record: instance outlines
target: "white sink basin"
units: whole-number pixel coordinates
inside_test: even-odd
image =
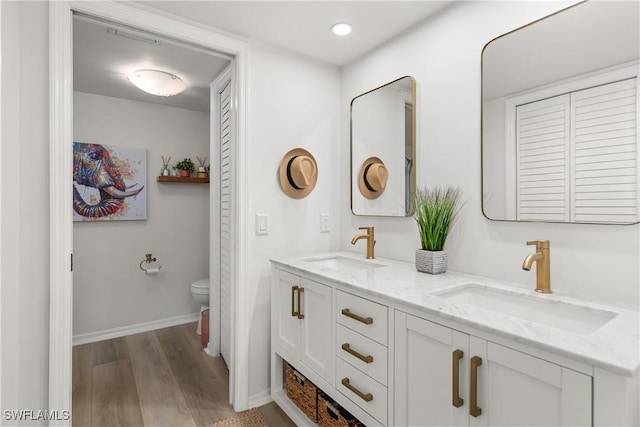
[[[321,258],[314,258],[303,260],[306,262],[315,265],[346,273],[352,273],[357,271],[366,270],[382,267],[385,265],[374,261],[362,259],[362,260],[336,255],[338,256],[334,256]]]
[[[522,294],[498,289],[492,289],[473,284],[469,284],[451,290],[438,293],[437,296],[459,303],[475,306],[487,310],[568,331],[581,334],[589,334],[595,331],[617,316],[617,313],[546,298],[542,295],[538,296]]]

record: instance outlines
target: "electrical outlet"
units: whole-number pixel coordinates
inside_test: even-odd
[[[320,231],[321,233],[325,233],[330,232],[330,216],[327,214],[320,214]]]

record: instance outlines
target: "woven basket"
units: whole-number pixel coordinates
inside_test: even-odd
[[[285,369],[285,377],[286,391],[288,398],[296,404],[314,423],[318,423],[317,398],[319,389],[309,380],[287,363]]]
[[[318,421],[319,427],[365,427],[361,422],[334,401],[324,393],[320,392],[318,396]]]

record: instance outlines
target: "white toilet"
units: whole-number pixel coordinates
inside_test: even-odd
[[[191,292],[194,299],[201,304],[200,313],[209,308],[209,297],[210,293],[209,280],[208,278],[206,279],[201,279],[196,281],[191,284]],[[201,334],[201,316],[199,316],[197,331],[197,335]]]

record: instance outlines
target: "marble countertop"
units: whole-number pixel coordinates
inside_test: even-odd
[[[328,279],[350,289],[394,302],[417,310],[536,347],[540,349],[626,376],[633,376],[640,368],[640,315],[637,311],[601,304],[578,296],[555,293],[542,295],[522,284],[452,271],[437,275],[416,272],[414,264],[388,259],[365,260],[363,255],[347,252],[332,252],[272,259],[272,263],[319,278]],[[542,300],[546,304],[568,304],[567,308],[578,308],[578,312],[606,313],[613,318],[594,331],[573,332],[554,326],[553,322],[542,323],[488,309],[484,309],[474,304],[454,301],[439,294],[469,286],[469,284],[503,293],[530,299]],[[324,260],[338,256],[355,265],[340,270],[313,260]]]

